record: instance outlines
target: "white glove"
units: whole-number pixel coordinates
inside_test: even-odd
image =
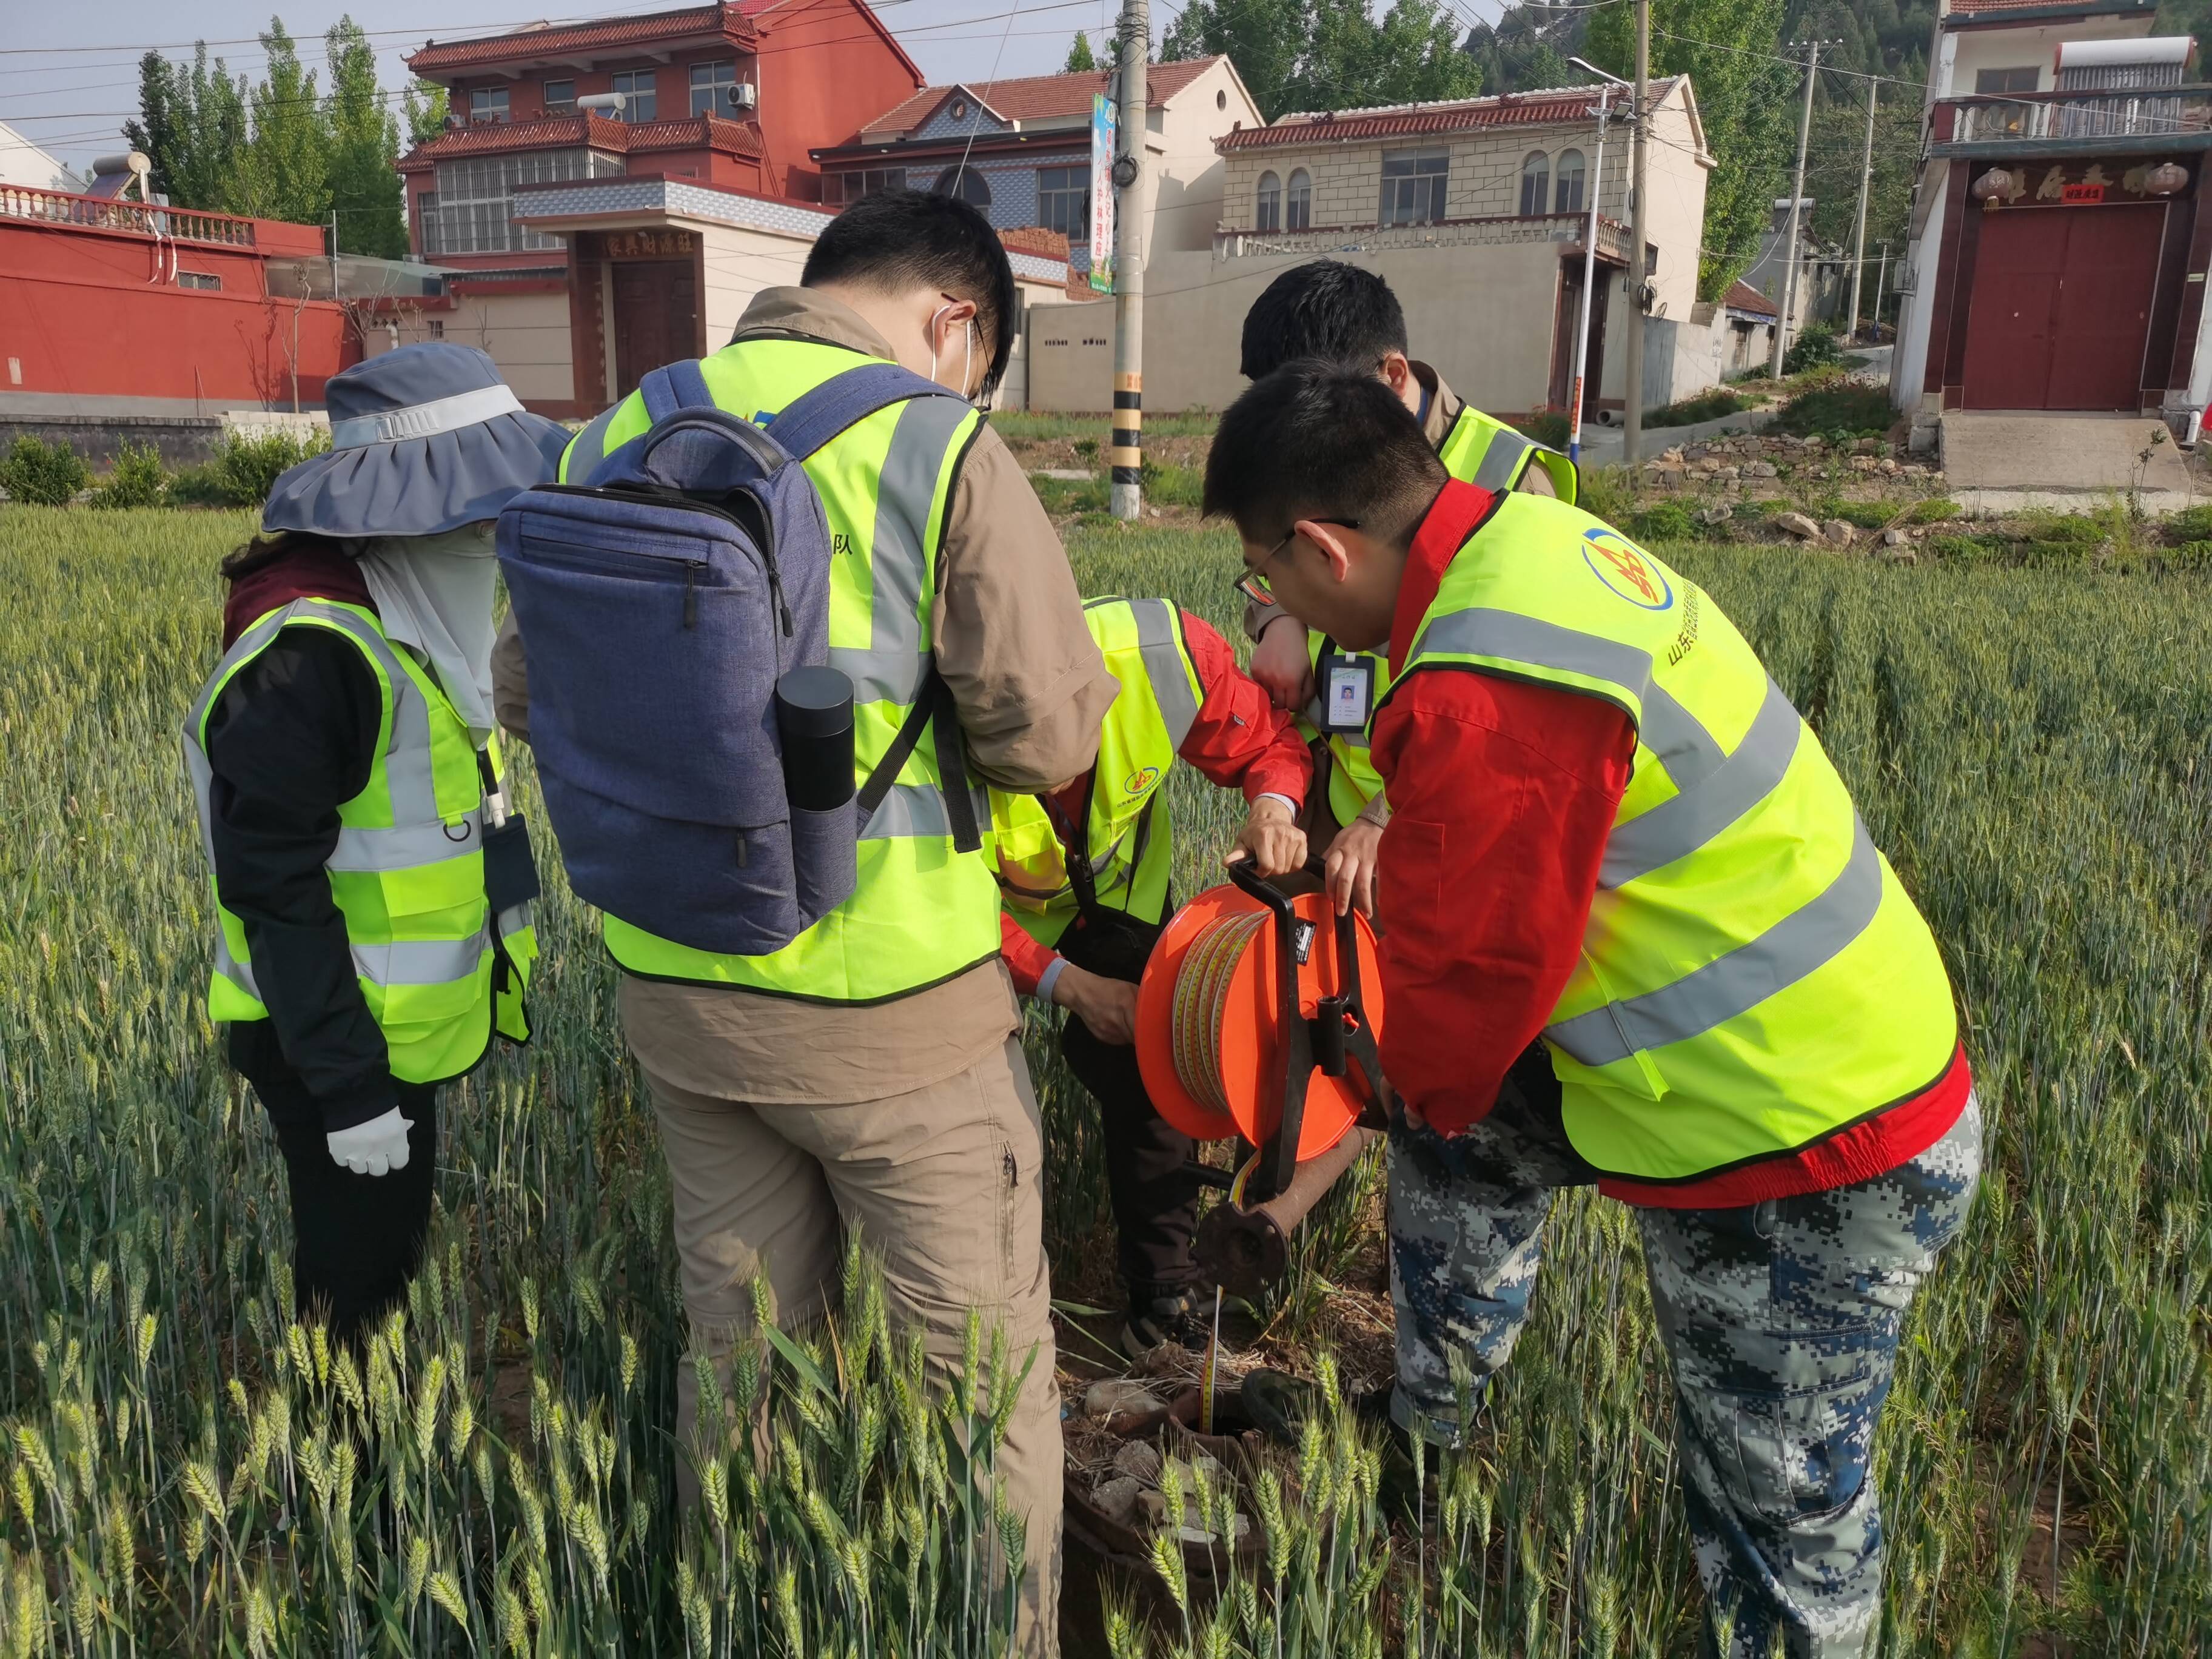
[[[373,1120],[327,1134],[326,1142],[333,1160],[357,1175],[379,1176],[406,1168],[410,1157],[408,1134],[414,1124],[396,1107]]]

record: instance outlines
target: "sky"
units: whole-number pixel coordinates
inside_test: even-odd
[[[268,26],[270,0],[118,0],[81,9],[46,0],[0,0],[0,118],[74,168],[124,148],[119,129],[137,109],[137,62],[149,47],[189,61],[194,40],[204,38],[234,73],[259,79],[265,58],[255,37]],[[933,83],[998,76],[1050,73],[1060,69],[1076,30],[1087,29],[1096,48],[1117,0],[877,0],[878,9]],[[669,9],[684,0],[612,0],[585,10],[531,10],[532,0],[284,0],[277,9],[311,68],[322,63],[321,35],[349,9],[371,30],[386,88],[406,83],[401,57],[426,40],[494,33],[531,21],[635,14]],[[1177,9],[1177,0],[1154,0],[1155,39]]]

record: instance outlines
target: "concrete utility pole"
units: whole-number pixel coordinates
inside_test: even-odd
[[[1649,109],[1650,0],[1635,0],[1636,36],[1632,147],[1631,231],[1626,318],[1626,362],[1624,380],[1624,464],[1632,469],[1638,463],[1642,428],[1644,315],[1641,295],[1650,274],[1645,270],[1646,230],[1646,165]]]
[[[1598,207],[1602,182],[1606,133],[1613,88],[1609,86],[1600,95],[1595,164],[1588,179],[1589,197],[1585,236],[1585,255],[1570,412],[1569,459],[1579,465],[1589,335],[1595,301],[1595,258],[1599,219]]]
[[[1871,179],[1871,155],[1875,130],[1878,82],[1869,76],[1867,90],[1868,103],[1861,189],[1856,221],[1848,338],[1856,338],[1858,333],[1863,270],[1864,234],[1869,205]]]
[[[1784,244],[1785,280],[1770,364],[1770,374],[1779,378],[1786,355],[1797,276],[1800,220],[1820,41],[1809,42],[1799,137]]]
[[[1140,185],[1146,127],[1149,21],[1147,0],[1124,0],[1119,32],[1118,154],[1113,168],[1116,191],[1115,230],[1115,347],[1112,427],[1109,453],[1111,513],[1118,519],[1134,521],[1141,516],[1141,420],[1144,248]]]

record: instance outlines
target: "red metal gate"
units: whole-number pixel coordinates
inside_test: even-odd
[[[2136,410],[2142,398],[2142,363],[2166,218],[2165,205],[2144,204],[2002,210],[1987,215],[1980,226],[1968,315],[1963,391],[1964,407],[1982,410]]]

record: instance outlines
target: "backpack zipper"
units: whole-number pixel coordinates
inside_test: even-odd
[[[728,510],[676,490],[614,485],[598,487],[552,483],[538,487],[547,493],[623,497],[658,505],[706,513],[723,519],[750,535],[750,527]],[[790,639],[794,634],[793,618],[786,597],[772,544],[759,548],[782,635]],[[684,626],[688,629],[696,625],[696,601],[694,586],[698,570],[708,568],[705,561],[687,561]]]

